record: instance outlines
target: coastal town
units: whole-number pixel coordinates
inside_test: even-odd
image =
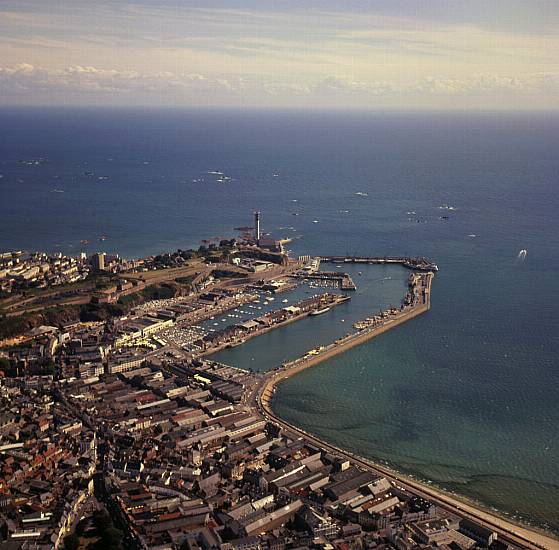
[[[77,258],[13,250],[0,257],[0,338],[0,550],[106,548],[174,550],[345,549],[398,549],[441,548],[445,550],[557,548],[555,540],[490,514],[468,503],[320,440],[276,416],[273,407],[274,392],[281,381],[429,311],[437,265],[422,257],[290,257],[284,242],[263,236],[259,212],[241,237],[130,262],[102,252]],[[409,271],[408,288],[400,304],[358,320],[343,337],[263,372],[227,365],[213,359],[212,355],[306,318],[319,316],[350,302],[357,285],[342,265],[400,264]],[[308,285],[304,297],[293,302],[281,296],[300,285]]]

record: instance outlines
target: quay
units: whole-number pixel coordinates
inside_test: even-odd
[[[426,312],[430,309],[430,296],[433,273],[429,272],[410,282],[410,290],[406,296],[404,303],[399,310],[394,309],[384,312],[382,319],[376,323],[338,339],[330,344],[305,355],[293,361],[285,363],[274,372],[262,390],[260,398],[263,404],[268,404],[276,385],[281,381],[308,368],[333,357],[361,344]],[[409,305],[404,305],[411,294],[417,298]]]
[[[421,271],[438,271],[438,266],[426,258],[422,257],[403,257],[393,256],[373,257],[351,256],[331,256],[327,257],[321,257],[320,261],[325,263],[348,264],[399,264],[409,269]]]

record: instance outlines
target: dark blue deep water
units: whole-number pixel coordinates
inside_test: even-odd
[[[104,250],[132,257],[199,245],[203,238],[233,235],[235,226],[250,224],[252,210],[262,210],[264,228],[277,236],[291,236],[293,253],[420,254],[434,259],[441,269],[433,285],[432,309],[427,315],[287,381],[277,392],[274,407],[282,416],[319,436],[517,517],[559,531],[559,283],[559,116],[540,114],[390,114],[134,111],[67,110],[0,111],[0,248],[75,252]],[[249,367],[252,360],[275,367],[289,341],[313,331],[293,325],[288,331],[231,352],[231,362]],[[370,303],[383,303],[400,293],[403,283],[393,282]],[[234,179],[221,182],[208,171],[219,171]],[[328,330],[326,316],[316,326],[321,335]],[[375,291],[374,276],[363,288]],[[528,250],[524,261],[517,259],[520,249]]]

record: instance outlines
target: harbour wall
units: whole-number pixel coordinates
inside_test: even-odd
[[[427,274],[427,285],[425,293],[425,302],[409,308],[397,314],[392,318],[386,320],[382,325],[365,329],[348,335],[339,339],[318,351],[315,355],[305,356],[288,363],[284,364],[280,371],[275,374],[268,382],[262,393],[262,399],[267,399],[267,393],[271,395],[274,386],[282,380],[294,375],[301,371],[327,360],[352,348],[360,345],[375,337],[388,331],[426,312],[430,309],[430,293],[433,276],[432,274]]]

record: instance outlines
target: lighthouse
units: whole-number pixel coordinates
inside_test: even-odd
[[[260,212],[255,210],[254,215],[254,237],[257,245],[259,245],[261,233],[260,230]]]

